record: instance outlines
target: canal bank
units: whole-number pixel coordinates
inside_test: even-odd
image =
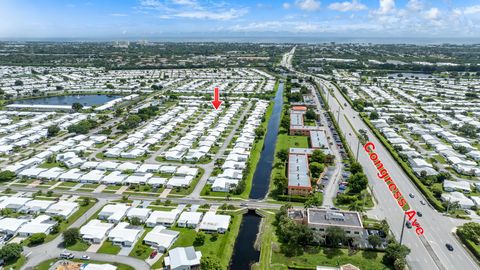
[[[263,199],[267,194],[269,188],[270,176],[271,174],[277,137],[283,104],[283,95],[284,83],[280,82],[274,101],[273,110],[268,123],[267,130],[261,155],[254,174],[252,182],[252,188],[249,197],[251,199]]]

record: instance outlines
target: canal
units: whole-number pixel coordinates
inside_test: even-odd
[[[17,100],[13,103],[18,104],[46,105],[71,105],[74,103],[79,103],[83,105],[88,106],[101,105],[106,103],[109,101],[123,97],[118,95],[108,95],[102,94],[96,95],[91,94],[87,95],[69,95],[53,96],[33,98],[23,99]]]
[[[274,107],[268,123],[266,136],[260,158],[255,171],[252,182],[252,189],[250,195],[250,199],[263,199],[267,194],[269,188],[270,176],[271,174],[278,131],[281,118],[281,114],[283,105],[283,91],[284,85],[282,81],[278,87],[276,95],[274,99]]]
[[[245,214],[244,214],[237,239],[235,243],[233,255],[230,263],[229,270],[244,270],[251,269],[251,265],[259,261],[260,254],[259,250],[255,249],[254,245],[257,237],[261,220],[260,216],[256,214],[254,210],[250,210]]]

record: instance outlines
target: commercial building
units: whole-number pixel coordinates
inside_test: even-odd
[[[308,156],[304,154],[289,154],[288,169],[288,195],[296,195],[307,196],[312,190],[311,181],[309,173]]]

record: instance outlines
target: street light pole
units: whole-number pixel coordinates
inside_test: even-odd
[[[357,145],[356,158],[357,163],[358,161],[359,150],[360,142],[360,138],[356,138],[358,139]]]
[[[400,245],[402,245],[403,235],[405,226],[406,218],[405,212],[403,216],[402,228],[401,232],[400,241],[399,240]]]

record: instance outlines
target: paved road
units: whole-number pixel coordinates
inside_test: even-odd
[[[336,197],[338,190],[338,185],[340,181],[341,177],[341,172],[343,167],[342,158],[336,143],[335,143],[333,135],[330,129],[327,125],[327,121],[324,116],[325,111],[323,107],[320,102],[320,97],[315,89],[311,83],[308,88],[312,90],[312,93],[314,97],[314,101],[321,118],[321,122],[324,123],[327,137],[330,137],[329,142],[331,143],[330,148],[335,156],[335,163],[334,170],[330,177],[328,182],[323,191],[323,200],[322,205],[326,207],[334,207],[334,198]]]
[[[26,247],[24,253],[27,257],[27,261],[21,269],[31,269],[40,263],[46,260],[57,258],[64,249],[61,244],[63,240],[61,234],[53,240],[45,244],[37,246],[32,248]],[[150,266],[145,261],[126,256],[113,255],[89,252],[79,252],[71,251],[77,259],[83,255],[88,255],[92,260],[108,262],[116,262],[126,264],[131,266],[135,269],[150,269]],[[74,222],[69,228],[79,227],[108,202],[106,199],[100,198],[98,202],[83,215]]]
[[[333,113],[339,113],[339,126],[346,136],[347,141],[354,153],[356,152],[358,140],[353,130],[365,129],[369,138],[376,146],[375,150],[381,158],[386,167],[394,178],[398,187],[405,195],[411,193],[416,195],[414,199],[408,197],[407,200],[412,209],[423,212],[423,217],[417,219],[425,230],[424,239],[417,236],[413,230],[406,229],[404,236],[404,243],[412,250],[407,260],[411,269],[480,269],[478,266],[452,234],[455,227],[467,221],[448,218],[439,213],[430,206],[421,204],[419,200],[427,201],[411,181],[387,150],[369,129],[359,116],[357,112],[352,109],[340,93],[333,85],[326,81],[318,79],[326,96],[330,96],[328,102]],[[358,160],[363,166],[373,190],[375,196],[379,202],[379,207],[388,221],[392,230],[398,239],[403,225],[403,210],[397,205],[395,200],[385,184],[377,179],[375,167],[365,152],[360,149]],[[447,242],[453,245],[455,250],[451,252],[444,247]],[[327,87],[334,90],[333,94],[328,95],[325,91]],[[352,124],[352,128],[346,119]]]

